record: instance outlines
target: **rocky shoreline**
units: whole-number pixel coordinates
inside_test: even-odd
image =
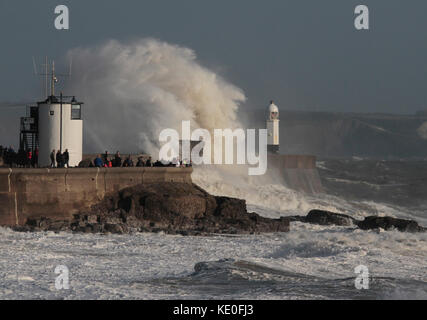
[[[288,232],[290,223],[288,218],[272,219],[264,218],[255,213],[247,212],[245,200],[225,197],[214,197],[193,183],[160,183],[144,184],[127,188],[107,196],[101,201],[90,209],[75,215],[73,219],[69,220],[56,221],[42,217],[38,219],[29,219],[25,226],[15,227],[16,231],[70,231],[88,233],[115,233],[120,234],[138,232],[164,232],[170,234],[195,235],[203,235],[219,233],[224,234],[250,234],[268,232]]]
[[[297,221],[307,223],[322,225],[352,226],[356,226],[363,230],[369,230],[382,229],[387,231],[392,230],[397,230],[403,232],[426,232],[427,228],[420,226],[416,221],[412,220],[402,219],[386,216],[382,217],[378,216],[369,216],[364,218],[364,220],[358,220],[350,216],[321,210],[312,210],[305,216],[293,216],[289,217],[290,221]]]
[[[391,230],[395,229],[404,232],[425,232],[427,229],[420,226],[415,221],[386,217],[366,217],[362,222],[347,215],[318,210],[312,210],[305,216],[299,216],[283,217],[279,219],[268,219],[246,210],[246,200],[225,197],[213,196],[194,184],[182,183],[152,183],[127,188],[115,193],[110,194],[97,204],[75,215],[72,219],[59,221],[42,217],[35,219],[28,219],[26,225],[12,228],[17,231],[27,232],[48,231],[68,231],[84,233],[109,233],[122,234],[140,232],[164,232],[168,234],[195,235],[226,234],[251,234],[281,232],[288,232],[290,228],[290,223],[296,221],[307,223],[323,225],[355,226],[363,230],[378,229]]]

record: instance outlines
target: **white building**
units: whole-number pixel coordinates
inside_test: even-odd
[[[38,128],[39,156],[38,161],[40,167],[44,167],[49,166],[51,162],[50,157],[51,152],[55,149],[55,154],[59,149],[62,154],[67,149],[70,157],[69,160],[69,166],[78,166],[82,158],[83,134],[83,124],[81,108],[82,103],[76,101],[74,97],[65,97],[61,95],[60,97],[50,96],[44,101],[38,103]]]

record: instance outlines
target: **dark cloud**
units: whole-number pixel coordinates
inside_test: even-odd
[[[70,7],[70,31],[58,31],[54,29],[54,9],[58,1],[41,1],[3,0],[0,5],[0,35],[3,42],[0,52],[0,101],[17,101],[39,99],[42,92],[40,79],[32,75],[32,55],[41,61],[46,54],[53,58],[61,59],[69,49],[81,46],[85,47],[104,42],[108,39],[128,40],[133,38],[152,37],[191,48],[195,51],[200,62],[243,89],[247,97],[246,108],[263,108],[269,99],[274,99],[281,107],[301,110],[412,113],[417,110],[427,108],[426,71],[427,42],[425,42],[427,2],[395,0],[382,1],[366,0],[362,2],[370,7],[371,30],[367,31],[356,31],[353,25],[354,9],[361,2],[350,0],[302,0],[252,1],[248,0],[216,1],[182,0],[118,1],[61,1]]]

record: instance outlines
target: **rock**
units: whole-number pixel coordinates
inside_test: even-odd
[[[205,235],[215,233],[242,234],[251,234],[263,232],[289,232],[290,218],[272,219],[265,218],[256,214],[247,212],[245,200],[226,197],[214,197],[196,185],[185,183],[165,183],[144,184],[124,189],[118,192],[110,193],[101,201],[87,210],[74,215],[70,222],[54,222],[44,218],[29,220],[27,224],[27,229],[34,230],[38,229],[71,230],[75,232],[94,233],[104,232],[121,234],[138,231],[147,232],[164,232],[170,234],[195,235]]]
[[[38,227],[39,225],[38,219],[34,219],[31,218],[27,219],[26,225],[32,227]]]
[[[297,221],[322,225],[331,225],[348,226],[355,225],[364,230],[376,229],[381,228],[385,230],[391,230],[396,229],[403,232],[425,232],[426,228],[419,226],[417,221],[401,219],[390,217],[383,217],[373,216],[367,217],[362,221],[357,220],[347,215],[320,210],[312,210],[305,217],[301,216],[292,216],[287,218],[291,221]]]
[[[108,224],[113,225],[121,224],[122,223],[122,219],[118,217],[112,216],[105,216],[107,217],[103,217],[103,219],[101,219],[104,223]]]
[[[165,208],[164,209],[168,212],[175,214],[181,214],[185,217],[191,219],[199,218],[203,217],[203,216],[206,211],[206,199],[200,196],[194,195],[188,195],[190,196],[171,197],[166,200],[164,204]]]
[[[139,229],[142,225],[142,223],[137,217],[133,216],[128,216],[127,218],[126,216],[125,222],[128,227],[131,228]]]
[[[111,224],[113,215],[114,217],[120,209],[122,221],[121,225],[126,226],[129,230],[138,229],[142,231],[157,232],[162,231],[169,234],[200,235],[215,233],[248,233],[271,232],[284,232],[289,231],[289,219],[269,219],[261,217],[254,213],[248,213],[246,209],[246,201],[227,197],[214,197],[201,188],[193,184],[183,183],[151,183],[127,188],[109,196],[92,208],[92,214],[97,214],[101,222]],[[113,232],[110,226],[106,226],[105,231]],[[118,224],[117,220],[112,224]]]
[[[354,224],[356,220],[353,218],[347,215],[335,213],[327,211],[319,210],[311,210],[305,218],[303,222],[305,222],[322,225],[331,225],[346,226],[350,226]]]
[[[65,231],[69,229],[70,227],[69,221],[49,221],[48,226],[47,224],[46,229],[56,232]]]
[[[27,225],[23,225],[25,226],[16,226],[11,229],[15,231],[18,232],[31,232],[33,231],[31,227]]]
[[[347,215],[321,210],[312,210],[305,216],[283,217],[279,219],[270,219],[262,217],[255,213],[247,211],[245,200],[227,197],[214,197],[196,185],[185,183],[172,183],[165,182],[159,183],[143,184],[108,194],[104,199],[89,209],[74,215],[70,221],[54,221],[43,217],[28,219],[25,226],[14,227],[15,231],[42,231],[51,230],[57,232],[67,230],[86,233],[91,232],[96,233],[105,232],[118,234],[138,232],[164,232],[168,234],[195,235],[207,235],[215,233],[240,234],[251,234],[273,232],[288,232],[290,228],[290,222],[295,221],[324,225],[331,225],[348,226],[355,225],[364,230],[380,228],[387,230],[395,229],[408,232],[427,231],[415,221],[385,217],[368,217],[363,221],[359,221]]]
[[[82,227],[80,228],[80,232],[85,233],[92,233],[93,229],[91,226],[92,225],[88,225],[84,227]]]
[[[92,227],[92,232],[95,233],[102,233],[103,231],[103,226],[101,224],[95,223],[97,224],[94,224],[90,227]]]
[[[107,232],[118,234],[120,234],[124,233],[123,230],[122,226],[121,226],[117,224],[111,224],[108,223],[104,224],[104,230]]]
[[[86,219],[89,224],[94,224],[98,222],[98,216],[96,215],[90,215],[86,216]]]
[[[242,215],[246,214],[246,201],[244,200],[226,197],[216,197],[217,204],[217,208],[215,214],[217,216],[219,216],[226,219],[235,219],[241,217],[242,217]]]
[[[16,226],[11,229],[20,232],[25,232],[46,231],[51,231],[58,232],[63,231],[70,230],[70,222],[66,220],[53,220],[43,217],[38,218],[29,218],[24,226]]]
[[[391,230],[396,229],[402,232],[424,232],[426,228],[419,226],[417,222],[413,220],[408,220],[395,218],[391,217],[387,217],[369,216],[364,219],[363,221],[359,221],[357,224],[361,230],[367,230],[381,228],[385,230]]]

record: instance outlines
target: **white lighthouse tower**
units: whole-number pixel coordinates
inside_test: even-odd
[[[276,106],[272,100],[267,110],[267,117],[266,121],[267,133],[267,142],[268,152],[273,153],[278,153],[279,149],[279,110],[277,106],[277,104]]]
[[[51,162],[50,157],[51,152],[55,149],[55,155],[58,150],[62,153],[67,149],[69,153],[69,165],[73,167],[78,165],[82,159],[83,131],[83,124],[81,107],[83,103],[79,102],[72,96],[65,96],[61,93],[59,96],[55,96],[55,83],[58,81],[55,75],[54,62],[52,64],[51,82],[51,93],[46,100],[38,103],[38,132],[39,152],[38,163],[40,167],[44,167],[49,166]]]

